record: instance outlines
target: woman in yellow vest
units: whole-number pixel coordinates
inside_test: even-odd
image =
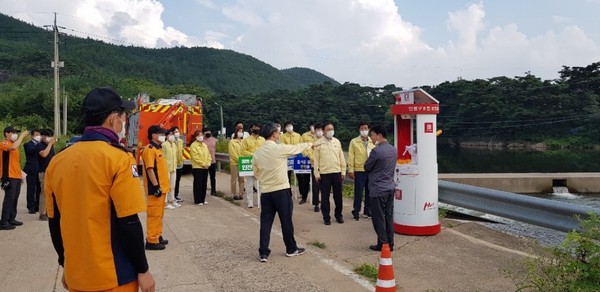
[[[230,166],[230,174],[231,178],[230,180],[231,192],[234,200],[242,200],[243,198],[242,194],[244,189],[244,185],[245,181],[243,176],[239,176],[238,161],[241,155],[242,147],[242,139],[244,135],[243,128],[236,128],[233,138],[229,141],[228,150],[229,148]],[[236,187],[239,183],[239,191],[236,191]]]
[[[208,168],[210,167],[212,159],[209,150],[205,143],[203,143],[204,135],[202,131],[198,130],[193,135],[194,139],[190,146],[190,156],[192,164],[193,184],[193,189],[194,203],[200,206],[207,204],[206,199]]]

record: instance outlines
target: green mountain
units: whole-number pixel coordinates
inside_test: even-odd
[[[311,69],[299,68],[280,70],[251,56],[228,50],[223,50],[201,47],[186,48],[180,47],[165,49],[152,49],[129,46],[118,46],[91,39],[84,39],[61,34],[60,43],[60,60],[65,62],[65,67],[61,69],[61,76],[77,76],[85,78],[137,79],[149,81],[160,85],[169,86],[182,84],[203,87],[217,93],[242,94],[268,92],[276,90],[295,90],[307,87],[312,84],[320,84],[326,81],[338,84],[335,80]],[[51,78],[52,70],[49,65],[53,58],[53,37],[52,33],[0,13],[0,81],[16,76],[42,76]],[[63,30],[68,33],[69,29]]]

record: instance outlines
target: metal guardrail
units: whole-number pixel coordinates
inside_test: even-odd
[[[590,212],[600,215],[600,209],[561,202],[496,190],[440,180],[438,189],[440,202],[514,220],[548,228],[565,232],[576,230],[580,230],[580,222],[574,217],[578,215],[582,218],[588,218]],[[229,163],[229,155],[226,153],[216,153],[219,169],[222,162]]]
[[[588,218],[590,212],[595,213],[600,215],[600,209],[560,202],[502,191],[439,180],[439,201],[448,204],[503,217],[564,232],[568,232],[574,230],[580,230],[580,224],[574,215],[578,215],[582,218]]]

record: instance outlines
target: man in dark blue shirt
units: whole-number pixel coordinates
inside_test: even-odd
[[[27,174],[26,180],[27,188],[27,208],[30,214],[35,214],[39,209],[39,198],[41,189],[41,185],[38,177],[39,171],[38,146],[41,141],[40,131],[36,129],[31,131],[32,139],[28,142],[23,144],[26,160],[23,171]]]
[[[393,250],[394,244],[393,216],[394,194],[395,189],[394,176],[397,160],[397,152],[396,148],[388,143],[387,138],[387,132],[384,127],[377,125],[370,130],[370,135],[371,139],[376,146],[371,152],[365,164],[365,170],[368,176],[368,187],[370,191],[372,221],[377,237],[377,244],[370,246],[370,250],[381,251],[383,244],[389,244],[390,250]]]
[[[45,179],[45,173],[48,166],[51,160],[55,156],[54,147],[55,142],[56,144],[56,139],[53,137],[54,131],[50,129],[45,129],[41,131],[41,143],[38,144],[39,166],[39,181],[43,187]],[[42,187],[42,191],[39,197],[39,213],[40,211],[39,219],[46,221],[48,220],[46,209],[46,197]]]

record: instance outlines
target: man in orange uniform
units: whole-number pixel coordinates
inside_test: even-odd
[[[5,192],[2,209],[0,224],[0,230],[10,230],[24,223],[16,220],[17,208],[17,204],[22,181],[22,174],[20,166],[20,157],[18,149],[24,139],[30,132],[24,131],[21,135],[17,135],[19,131],[10,126],[4,129],[5,140],[0,143],[0,171],[2,184],[2,188]]]
[[[170,191],[169,177],[166,160],[160,146],[166,139],[165,133],[168,131],[157,125],[153,125],[148,128],[148,138],[150,142],[145,148],[142,153],[142,158],[145,172],[144,179],[144,185],[147,197],[147,240],[145,248],[148,250],[164,250],[168,241],[162,238],[163,221],[165,205],[165,200],[164,196]]]
[[[136,166],[119,143],[119,135],[124,134],[127,111],[136,107],[133,102],[123,101],[115,91],[109,88],[95,88],[85,97],[82,106],[86,127],[80,141],[65,149],[54,157],[46,170],[44,190],[46,195],[46,205],[52,242],[58,255],[58,263],[64,267],[62,280],[63,286],[70,291],[155,291],[154,279],[150,273],[144,249],[144,238],[142,226],[137,214],[146,210],[143,194],[139,181]]]

